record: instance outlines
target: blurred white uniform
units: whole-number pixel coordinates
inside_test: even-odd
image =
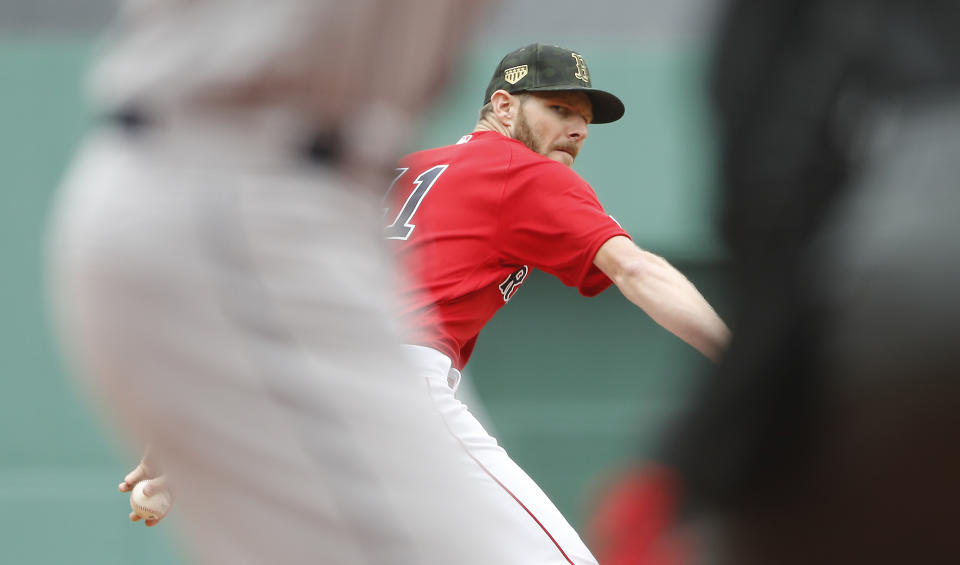
[[[405,367],[385,290],[394,276],[384,256],[378,196],[388,184],[370,171],[395,159],[398,141],[410,134],[408,126],[436,92],[456,53],[456,45],[479,2],[442,0],[132,0],[127,2],[94,75],[94,99],[101,112],[125,117],[90,136],[63,186],[52,234],[51,290],[67,351],[88,390],[123,434],[138,444],[148,441],[178,491],[172,522],[183,533],[189,555],[203,563],[296,563],[374,564],[507,563],[505,541],[492,539],[482,525],[491,517],[486,503],[454,478],[465,474],[453,453],[459,449],[431,404],[427,385]],[[316,139],[327,140],[311,161],[303,148]]]

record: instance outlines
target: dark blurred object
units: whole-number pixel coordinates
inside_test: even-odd
[[[960,563],[960,537],[953,531],[960,522],[960,317],[956,293],[960,285],[960,38],[960,4],[952,1],[786,0],[744,0],[732,2],[723,21],[713,68],[713,94],[718,122],[723,193],[722,231],[731,252],[735,305],[732,346],[670,442],[669,460],[679,471],[694,514],[706,521],[711,541],[710,563],[762,564],[823,563]]]

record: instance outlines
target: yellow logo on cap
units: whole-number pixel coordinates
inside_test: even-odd
[[[521,65],[504,70],[504,80],[512,85],[516,83],[528,74],[528,65]]]
[[[576,64],[577,71],[574,77],[581,80],[584,82],[589,84],[590,79],[589,77],[587,68],[583,57],[576,53],[571,53],[571,55],[574,59]]]

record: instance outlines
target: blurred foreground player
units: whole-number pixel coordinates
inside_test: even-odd
[[[510,563],[481,525],[490,520],[485,501],[450,478],[464,474],[450,451],[457,447],[430,409],[424,383],[406,371],[385,287],[394,277],[383,252],[376,192],[419,113],[440,90],[466,30],[482,2],[439,0],[276,0],[132,0],[125,3],[93,77],[95,105],[109,120],[87,140],[64,184],[52,234],[51,288],[67,351],[88,390],[125,437],[140,446],[150,442],[150,457],[124,480],[123,490],[162,471],[175,491],[187,553],[201,563],[314,563],[361,564]]]

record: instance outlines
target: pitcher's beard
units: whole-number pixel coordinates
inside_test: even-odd
[[[550,148],[543,147],[541,142],[533,131],[525,117],[524,113],[521,106],[517,116],[516,128],[514,134],[515,138],[536,153],[546,156],[553,150],[559,150],[567,152],[575,159],[580,148],[574,142],[561,142]]]

